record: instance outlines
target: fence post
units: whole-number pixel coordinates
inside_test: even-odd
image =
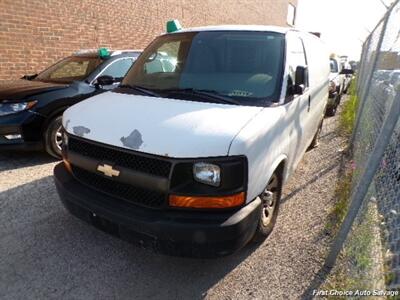
[[[386,13],[384,21],[378,43],[376,49],[376,54],[372,65],[370,74],[367,74],[367,80],[365,83],[364,93],[361,94],[359,100],[359,105],[357,110],[355,126],[354,127],[350,142],[350,145],[353,145],[355,140],[356,134],[358,130],[360,122],[361,116],[363,114],[366,100],[368,96],[373,76],[374,71],[376,68],[379,56],[379,52],[384,38],[387,25],[389,21],[391,12],[394,6],[393,4],[390,9]],[[370,43],[372,39],[372,34],[371,36]]]
[[[360,63],[358,72],[357,83],[357,93],[359,96],[360,92],[362,83],[362,79],[364,79],[365,62],[366,52],[367,52],[370,45],[371,37],[371,33],[367,38],[367,39],[363,44]]]
[[[396,95],[394,98],[388,115],[384,122],[374,145],[374,148],[366,164],[368,166],[361,176],[360,180],[351,196],[352,201],[351,201],[348,213],[345,218],[337,236],[336,236],[325,262],[325,266],[328,270],[332,269],[339,253],[350,231],[359,210],[368,191],[370,185],[379,167],[387,146],[390,142],[392,134],[399,119],[400,113],[400,84],[395,88]]]

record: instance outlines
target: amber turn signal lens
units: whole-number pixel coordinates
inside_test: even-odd
[[[235,207],[239,206],[243,204],[245,200],[245,194],[246,193],[242,192],[237,194],[226,196],[209,197],[207,196],[187,196],[169,195],[169,205],[173,207],[199,208],[228,208]]]
[[[27,105],[26,109],[30,109],[34,107],[37,103],[39,101],[33,100],[35,101],[31,101],[27,103]]]
[[[64,158],[63,160],[65,168],[69,171],[68,172],[72,173],[72,168],[70,163]]]

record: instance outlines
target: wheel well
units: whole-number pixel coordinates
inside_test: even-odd
[[[277,174],[280,180],[280,182],[281,188],[282,188],[284,177],[285,167],[286,161],[284,160],[282,161],[281,161],[277,167],[274,172],[274,174]]]
[[[45,134],[45,132],[48,126],[53,119],[63,114],[65,110],[69,108],[69,106],[64,106],[66,107],[62,107],[56,110],[47,116],[46,120],[43,125],[42,130],[42,134]]]

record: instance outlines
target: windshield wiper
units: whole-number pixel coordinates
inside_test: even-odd
[[[143,87],[134,85],[124,84],[122,84],[117,87],[123,88],[127,88],[131,89],[136,90],[144,94],[156,97],[160,97],[160,95],[154,92],[153,91]]]
[[[185,88],[187,89],[173,89],[161,90],[159,91],[165,92],[173,94],[183,94],[197,96],[204,98],[202,99],[206,98],[207,100],[211,100],[218,103],[229,104],[241,105],[242,104],[238,101],[230,97],[219,94],[217,91],[211,90],[202,90],[190,88]]]

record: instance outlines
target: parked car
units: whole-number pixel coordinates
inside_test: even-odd
[[[335,116],[337,108],[340,103],[342,94],[343,94],[345,87],[345,76],[342,72],[342,65],[336,57],[332,56],[331,55],[330,62],[329,88],[329,97],[328,104],[326,110],[326,116]]]
[[[139,51],[109,51],[103,48],[98,51],[90,50],[80,51],[69,57],[63,59],[39,74],[25,76],[21,79],[13,81],[7,81],[0,84],[0,150],[21,149],[45,149],[51,156],[60,157],[62,140],[61,135],[61,123],[62,113],[70,106],[89,97],[102,93],[115,87],[122,79],[140,53]]]
[[[139,240],[143,246],[150,245],[160,252],[175,255],[209,257],[227,255],[241,248],[252,239],[263,239],[271,233],[277,218],[283,186],[293,172],[308,148],[317,146],[328,97],[329,56],[320,40],[313,35],[286,28],[263,26],[217,26],[174,31],[157,37],[143,52],[118,89],[95,96],[68,109],[63,116],[64,135],[63,162],[56,166],[54,172],[57,189],[63,203],[70,213],[101,229],[128,240]],[[160,53],[164,59],[168,58],[173,68],[156,68],[153,63]]]
[[[347,94],[349,88],[352,80],[353,78],[353,73],[344,75],[344,84],[343,93],[346,94]],[[355,71],[351,68],[353,67],[347,62],[346,61],[343,65],[343,69],[341,70],[350,70]]]

